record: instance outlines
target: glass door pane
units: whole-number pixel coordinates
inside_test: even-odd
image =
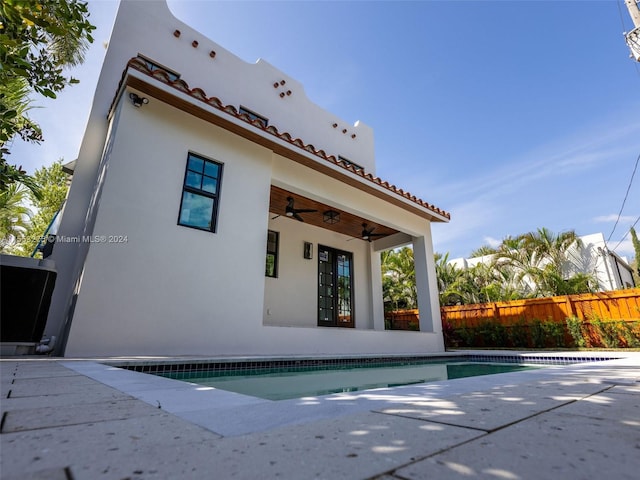
[[[342,253],[337,256],[337,279],[338,295],[337,300],[338,312],[337,321],[339,326],[352,326],[353,322],[352,315],[352,302],[351,255],[346,253]]]
[[[318,326],[326,326],[354,327],[353,306],[353,293],[352,254],[319,245],[318,250],[318,273],[319,277],[318,290]]]

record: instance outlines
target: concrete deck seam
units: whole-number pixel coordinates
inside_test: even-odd
[[[5,423],[5,419],[8,415],[9,411],[3,413],[2,420],[2,425],[0,428],[0,434],[4,435],[17,434],[25,432],[34,431],[38,431],[51,429],[58,428],[63,428],[82,425],[90,425],[99,424],[107,422],[116,421],[128,420],[132,418],[140,418],[144,416],[133,417],[113,418],[99,420],[95,420],[82,422],[72,423],[68,423],[61,425],[55,425],[40,427],[26,428],[14,431],[4,432],[2,431]],[[152,415],[147,415],[143,417],[154,416]],[[165,412],[170,414],[176,416],[169,412]]]
[[[398,476],[395,472],[412,464],[420,462],[426,459],[440,454],[461,446],[489,435],[489,433],[481,430],[482,434],[456,444],[445,447],[437,451],[421,457],[416,457],[410,461],[400,466],[396,466],[389,470],[376,475],[365,480],[375,480],[384,476],[387,475],[394,477],[394,478],[410,480],[403,476]],[[479,430],[471,427],[462,427],[455,425],[449,425],[457,428],[461,428],[478,431]],[[440,422],[431,422],[434,423],[442,423]],[[419,419],[414,419],[415,420],[421,420]]]
[[[493,430],[482,429],[482,428],[464,425],[462,425],[435,420],[423,418],[418,418],[410,416],[393,413],[389,413],[381,411],[376,411],[372,410],[371,413],[379,413],[385,415],[393,416],[401,418],[410,419],[419,421],[432,423],[454,427],[467,429],[479,431],[485,433],[491,433]]]
[[[496,432],[524,421],[538,416],[558,409],[586,399],[593,396],[598,395],[608,390],[612,389],[614,385],[609,386],[591,394],[589,394],[577,399],[568,401],[533,414],[529,416],[520,419],[501,426],[487,431],[490,434]]]
[[[602,393],[614,387],[616,385],[611,385],[597,392],[590,394],[578,399],[569,401],[536,413],[531,415],[490,430],[485,430],[473,427],[457,425],[444,422],[426,419],[421,419],[394,414],[390,414],[382,412],[373,412],[394,416],[399,416],[403,418],[411,418],[420,421],[445,425],[453,427],[462,428],[483,432],[483,434],[465,441],[444,448],[440,450],[413,460],[403,465],[394,467],[394,468],[369,478],[368,480],[375,480],[386,475],[401,479],[411,480],[405,477],[396,475],[395,472],[410,465],[424,460],[459,447],[483,437],[488,436],[505,428],[509,427],[527,420],[563,407],[585,399]]]

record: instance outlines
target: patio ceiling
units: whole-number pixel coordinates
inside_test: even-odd
[[[293,197],[295,202],[295,209],[310,209],[317,210],[317,212],[307,213],[301,213],[300,216],[304,219],[304,223],[322,228],[346,235],[354,238],[361,239],[363,228],[363,223],[367,223],[367,230],[374,228],[373,234],[381,234],[373,238],[374,240],[398,233],[397,230],[384,226],[362,217],[345,212],[334,207],[302,196],[272,185],[271,187],[269,211],[275,215],[279,215],[281,219],[297,221],[296,219],[285,216],[285,212],[288,201],[287,197]],[[339,222],[334,224],[325,223],[323,219],[324,212],[331,210],[339,212],[340,216]]]

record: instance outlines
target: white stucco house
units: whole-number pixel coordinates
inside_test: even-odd
[[[632,269],[627,258],[621,256],[608,249],[603,232],[579,236],[579,242],[571,246],[567,255],[569,260],[565,266],[565,274],[581,273],[590,274],[597,281],[599,291],[606,291],[630,288],[635,286]],[[493,261],[493,255],[485,255],[480,257],[451,259],[448,263],[460,269],[471,268],[481,263],[488,264]]]
[[[251,65],[173,17],[165,2],[124,1],[120,4],[73,177],[53,254],[58,276],[45,334],[59,336],[58,349],[67,356],[123,355],[315,354],[406,353],[443,351],[443,345],[430,223],[448,221],[450,214],[376,177],[372,128],[360,122],[351,125],[309,101],[301,84],[261,59]],[[380,251],[410,244],[414,251],[421,323],[419,332],[384,331]]]

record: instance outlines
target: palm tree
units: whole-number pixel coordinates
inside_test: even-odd
[[[0,252],[6,253],[10,253],[16,245],[22,241],[30,224],[31,211],[24,204],[28,197],[28,191],[22,184],[14,183],[8,186],[5,190],[0,192]]]
[[[513,270],[523,292],[532,296],[550,296],[591,291],[593,283],[588,275],[570,280],[577,275],[570,276],[571,265],[576,261],[572,257],[575,248],[580,246],[580,240],[574,231],[570,231],[556,234],[545,228],[541,228],[536,231],[524,234],[517,237],[507,237],[498,249],[497,262],[502,268],[509,268]]]
[[[385,302],[388,308],[398,309],[399,308],[416,308],[417,304],[417,289],[416,284],[413,251],[410,247],[404,247],[398,250],[390,250],[382,252],[381,257],[383,284],[383,293]]]
[[[486,245],[484,245],[472,251],[469,257],[470,258],[475,258],[490,255],[497,253],[497,249]]]
[[[453,264],[449,263],[449,252],[443,255],[436,252],[434,257],[440,304],[443,305],[454,305],[462,303],[462,294],[460,288],[460,280],[463,274],[463,270],[459,269]]]
[[[569,261],[568,255],[571,247],[580,245],[580,239],[573,230],[556,234],[543,227],[534,232],[527,233],[523,236],[525,248],[531,249],[534,253],[538,261],[553,265],[556,270],[561,271],[564,269]]]

